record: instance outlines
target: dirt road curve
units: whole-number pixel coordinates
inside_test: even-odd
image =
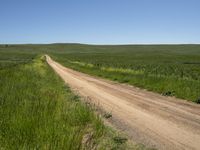
[[[166,97],[150,92],[126,85],[119,84],[109,81],[93,77],[70,69],[66,68],[52,60],[49,56],[46,56],[48,64],[60,75],[63,80],[69,84],[72,88],[79,92],[80,95],[88,97],[94,102],[102,107],[107,111],[112,113],[113,117],[112,120],[114,125],[123,130],[133,139],[138,142],[144,143],[145,145],[152,146],[159,149],[193,149],[200,150],[200,105],[195,104],[173,98]]]

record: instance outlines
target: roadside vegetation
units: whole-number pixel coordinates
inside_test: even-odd
[[[199,103],[200,95],[200,45],[130,45],[108,46],[73,44],[51,44],[47,45],[0,45],[0,49],[1,53],[0,68],[9,64],[16,65],[12,62],[19,61],[16,63],[26,63],[33,55],[44,54],[48,54],[55,60],[68,67],[93,75],[128,84],[159,93],[166,96],[173,96],[194,102]],[[15,54],[11,54],[14,52],[22,55],[16,58],[15,59]],[[9,52],[9,60],[5,58],[1,59]]]
[[[10,51],[0,51],[0,97],[0,149],[67,149],[71,150],[82,149],[144,149],[144,146],[140,145],[135,145],[131,146],[126,140],[126,138],[112,129],[105,126],[100,117],[94,112],[93,108],[81,101],[79,97],[71,92],[69,88],[54,72],[47,64],[44,57],[33,51],[23,53],[22,51],[8,50]]]
[[[124,83],[130,84],[135,86],[159,93],[166,96],[173,96],[195,102],[199,104],[200,92],[200,45],[170,45],[144,46],[140,45],[136,46],[94,46],[82,45],[81,48],[77,46],[71,46],[71,50],[68,51],[68,47],[63,47],[62,53],[51,53],[51,56],[57,61],[61,63],[66,66],[82,72],[101,77]]]
[[[129,84],[160,93],[166,96],[174,96],[195,102],[200,104],[200,45],[184,45],[136,46],[126,45],[128,46],[96,46],[76,44],[53,44],[49,45],[0,45],[0,142],[0,148],[5,149],[90,149],[94,148],[99,149],[145,149],[144,146],[129,144],[124,135],[119,134],[111,128],[106,127],[99,116],[95,113],[93,108],[81,101],[79,97],[73,94],[70,90],[46,63],[43,55],[48,54],[55,60],[66,66],[82,72],[120,82]],[[103,117],[109,119],[113,114],[104,114]]]

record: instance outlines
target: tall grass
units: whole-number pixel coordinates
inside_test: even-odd
[[[68,87],[54,72],[47,64],[44,57],[38,57],[38,54],[42,54],[43,51],[52,52],[56,50],[49,50],[49,46],[37,45],[10,45],[5,47],[0,45],[0,149],[14,149],[62,149],[70,150],[87,149],[145,149],[143,145],[133,145],[128,142],[119,142],[114,140],[122,135],[110,128],[106,127],[103,123],[101,118],[95,113],[93,108],[81,101],[78,96],[73,94]]]
[[[47,65],[43,60],[37,58],[31,64],[21,65],[17,67],[9,69],[0,70],[0,137],[0,147],[3,149],[79,149],[83,147],[83,138],[86,133],[91,130],[94,140],[102,136],[104,132],[104,126],[99,117],[93,113],[91,109],[79,101],[75,95],[71,93],[70,89],[61,81]]]

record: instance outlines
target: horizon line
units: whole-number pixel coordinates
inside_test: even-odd
[[[26,42],[28,43],[0,43],[0,45],[46,45],[61,44],[70,44],[85,45],[109,45],[113,46],[111,45],[120,45],[118,46],[123,45],[200,45],[200,43],[86,43],[82,42],[84,43],[74,42],[51,42],[47,43],[49,42],[36,43],[32,43]]]

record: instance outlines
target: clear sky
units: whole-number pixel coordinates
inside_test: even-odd
[[[147,43],[151,44],[155,43],[200,43],[200,0],[0,0],[0,43],[54,43],[58,42],[75,43],[107,44],[132,44]]]

